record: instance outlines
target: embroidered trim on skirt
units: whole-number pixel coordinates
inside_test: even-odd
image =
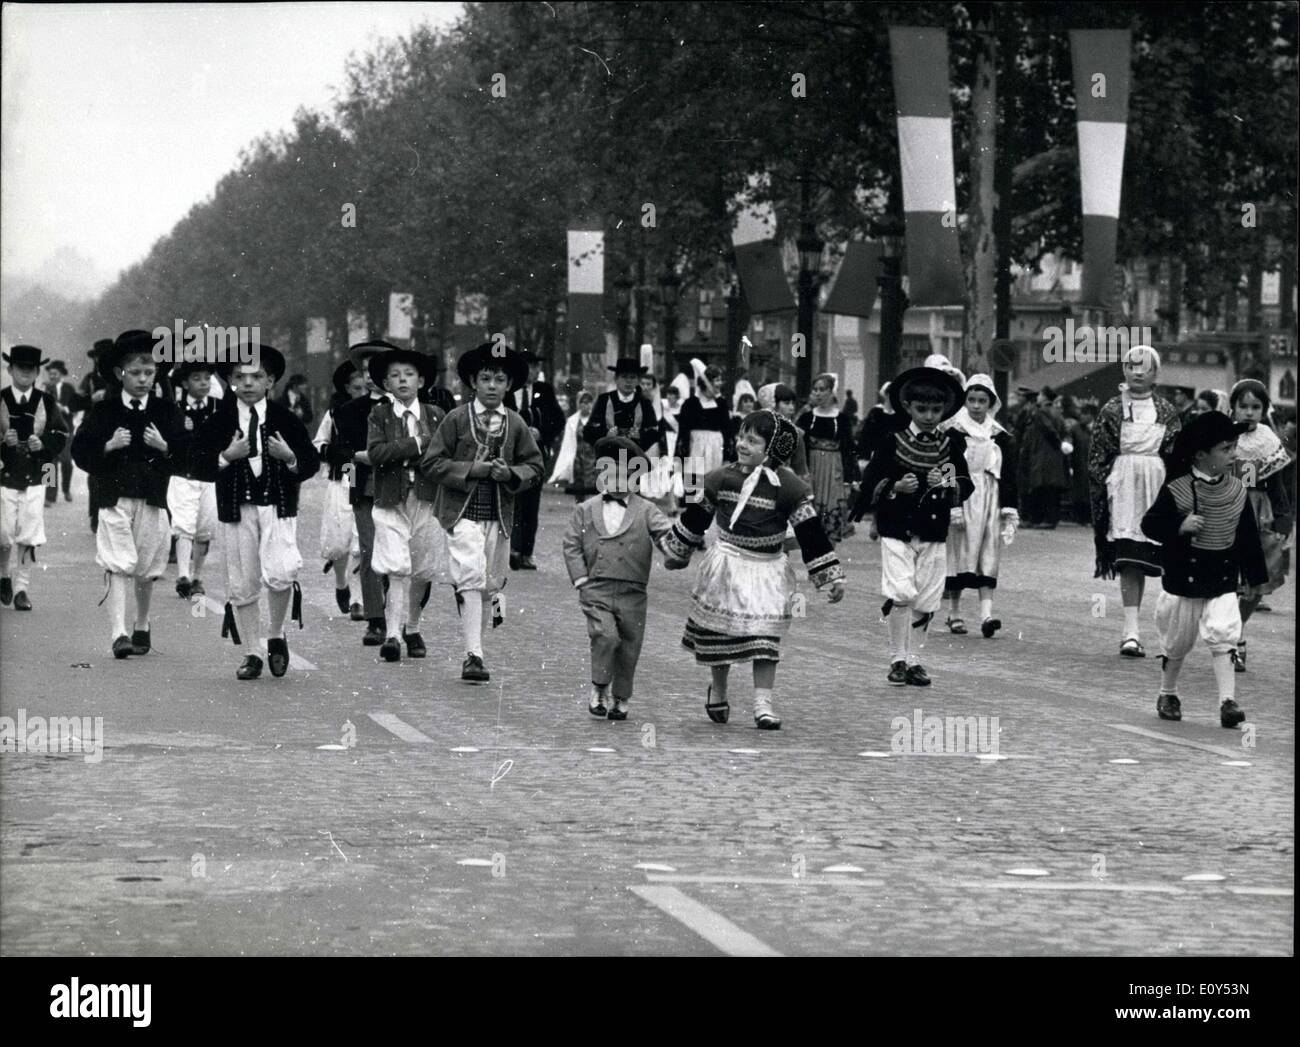
[[[1160,562],[1160,546],[1147,542],[1142,542],[1120,537],[1111,543],[1114,550],[1113,561],[1117,570],[1125,567],[1138,568],[1145,576],[1158,577],[1162,575],[1162,568]]]
[[[683,638],[683,646],[695,652],[697,661],[713,664],[729,664],[757,658],[779,660],[779,640],[789,628],[796,582],[794,569],[785,552],[759,552],[735,547],[723,537],[706,550],[700,563],[692,596],[692,606]]]

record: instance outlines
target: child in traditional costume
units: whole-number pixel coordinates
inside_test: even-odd
[[[1112,578],[1119,574],[1124,615],[1123,636],[1119,652],[1126,657],[1145,657],[1145,650],[1140,640],[1139,617],[1146,578],[1161,575],[1159,544],[1144,533],[1141,519],[1154,502],[1166,475],[1165,460],[1171,452],[1180,424],[1175,405],[1154,393],[1160,365],[1159,355],[1149,346],[1134,346],[1124,354],[1122,364],[1125,381],[1120,394],[1103,405],[1092,430],[1089,464],[1092,517],[1096,550],[1095,577]]]
[[[811,582],[835,603],[844,598],[844,572],[816,513],[810,487],[791,472],[786,464],[796,445],[797,431],[792,423],[765,409],[747,415],[737,439],[737,462],[714,469],[703,480],[700,499],[689,504],[665,541],[669,568],[684,567],[694,551],[704,547],[704,535],[716,515],[720,539],[707,549],[698,571],[682,643],[713,674],[705,709],[713,723],[726,723],[729,715],[728,678],[732,664],[753,661],[755,725],[760,729],[777,730],[782,723],[773,711],[772,698],[781,639],[790,625],[795,587],[794,571],[783,548],[788,526],[792,524]]]
[[[351,500],[354,453],[338,429],[337,412],[343,406],[368,394],[366,375],[350,360],[345,360],[334,371],[332,380],[335,390],[330,407],[323,417],[313,441],[328,469],[328,478],[322,513],[320,536],[320,555],[324,561],[324,571],[335,575],[336,606],[353,620],[364,620],[359,576],[361,549],[358,528]]]
[[[965,437],[965,455],[973,486],[971,497],[952,509],[946,548],[947,571],[944,590],[949,604],[946,624],[952,633],[964,634],[968,631],[958,611],[963,589],[978,589],[981,632],[985,638],[992,638],[1003,623],[992,615],[992,596],[997,584],[1002,546],[1012,544],[1019,521],[1015,477],[1015,450],[1011,435],[993,418],[1000,404],[991,376],[975,373],[965,383],[965,403],[955,416],[940,427],[959,430]]]
[[[707,474],[720,467],[731,455],[729,447],[734,431],[731,414],[721,394],[722,371],[716,367],[707,367],[698,359],[692,359],[691,364],[695,374],[695,393],[685,400],[678,416],[678,437],[675,454],[682,463],[683,483],[689,499]]]
[[[861,478],[854,448],[851,420],[839,410],[836,394],[838,379],[833,373],[823,373],[814,378],[809,407],[801,414],[796,424],[804,435],[816,508],[828,536],[835,543],[853,535],[855,528],[849,519],[851,507],[848,495],[849,485]]]
[[[597,492],[594,447],[580,436],[581,432],[591,415],[594,398],[590,391],[584,390],[577,395],[577,410],[567,420],[558,456],[548,483],[565,484],[565,492],[580,502]]]

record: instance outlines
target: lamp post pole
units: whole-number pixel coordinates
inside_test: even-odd
[[[817,235],[815,227],[810,220],[804,219],[797,245],[800,259],[798,329],[803,338],[803,351],[796,361],[796,394],[805,401],[811,393],[814,348],[816,344],[815,331],[815,313],[817,286],[824,243]]]
[[[633,283],[625,274],[619,276],[614,283],[617,306],[618,342],[618,354],[620,358],[628,356],[627,341],[630,305]]]
[[[882,239],[882,270],[877,279],[880,288],[881,308],[879,347],[879,377],[882,382],[892,380],[899,370],[901,353],[902,316],[907,304],[902,289],[901,269],[903,246],[902,236],[885,234]]]
[[[681,284],[680,278],[673,269],[669,268],[659,277],[659,285],[661,300],[664,310],[664,343],[665,347],[664,380],[665,385],[671,382],[674,376],[677,324],[677,310]]]

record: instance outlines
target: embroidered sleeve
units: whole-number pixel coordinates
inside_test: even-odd
[[[811,582],[820,590],[835,581],[844,579],[844,572],[830,540],[826,534],[820,518],[816,513],[810,498],[795,509],[797,514],[791,514],[790,520]]]

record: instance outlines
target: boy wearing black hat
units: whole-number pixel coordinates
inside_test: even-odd
[[[97,368],[110,386],[106,397],[92,406],[73,439],[73,459],[94,480],[93,507],[98,512],[97,563],[109,575],[107,598],[114,657],[121,659],[151,651],[149,610],[154,582],[165,573],[169,548],[169,529],[166,512],[170,476],[184,458],[187,443],[182,417],[175,404],[154,394],[155,383],[169,368],[167,361],[155,361],[153,335],[139,329],[122,333],[111,347],[98,355]],[[127,588],[133,582],[136,608],[133,631],[128,637],[125,624]]]
[[[29,554],[34,562],[36,548],[45,544],[44,514],[46,487],[58,491],[52,471],[68,440],[68,427],[64,413],[49,393],[35,388],[35,381],[44,363],[40,348],[19,344],[3,355],[13,383],[0,393],[0,596],[0,602],[26,612],[32,608],[28,591],[30,579],[26,561]],[[10,555],[16,545],[18,564],[15,578],[10,574]]]
[[[1170,474],[1141,522],[1143,534],[1160,544],[1163,588],[1154,611],[1162,650],[1162,682],[1156,709],[1161,720],[1181,720],[1177,683],[1185,658],[1199,637],[1209,648],[1220,701],[1220,725],[1235,729],[1246,717],[1235,699],[1235,672],[1232,657],[1243,628],[1236,594],[1240,582],[1257,587],[1269,579],[1258,528],[1245,485],[1231,473],[1239,435],[1249,427],[1215,411],[1197,416],[1175,437]]]
[[[353,401],[367,396],[371,387],[366,372],[358,369],[351,360],[345,360],[333,371],[332,382],[335,390],[329,408],[323,416],[313,441],[327,468],[328,484],[322,512],[320,539],[320,554],[325,563],[324,572],[334,571],[337,608],[353,620],[364,620],[358,576],[360,561],[360,539],[352,502],[353,451],[339,433],[336,420],[338,410]]]
[[[290,662],[284,627],[292,596],[294,616],[302,628],[301,593],[296,577],[303,562],[297,545],[296,530],[300,483],[316,474],[321,461],[300,418],[268,395],[285,370],[284,356],[272,346],[254,346],[252,361],[234,366],[231,383],[235,395],[224,398],[215,413],[196,434],[196,450],[201,469],[216,475],[217,510],[226,562],[227,596],[222,632],[247,652],[235,675],[240,680],[259,678],[263,660],[252,652],[260,648],[259,598],[263,587],[269,590],[270,627],[266,644],[267,663],[273,676],[284,676]]]
[[[390,400],[369,412],[368,454],[374,477],[373,517],[375,533],[372,569],[388,580],[385,610],[387,636],[379,651],[384,661],[399,662],[403,640],[410,658],[425,658],[426,648],[418,628],[428,586],[446,563],[446,536],[433,509],[437,485],[418,469],[420,458],[445,415],[439,407],[418,400],[432,361],[424,354],[408,349],[393,349],[372,357],[368,365],[371,380],[385,388]]]
[[[178,596],[186,599],[206,593],[201,577],[203,566],[216,533],[217,520],[215,482],[200,473],[199,463],[189,454],[174,459],[175,467],[168,486],[167,502],[176,549],[178,576],[175,588]],[[184,428],[190,439],[215,413],[221,400],[210,395],[213,364],[200,360],[180,363],[173,369],[173,377],[182,392],[181,407]]]
[[[643,640],[646,609],[646,589],[655,545],[664,551],[663,542],[674,526],[664,513],[639,493],[638,477],[649,477],[652,465],[642,449],[628,438],[606,437],[596,443],[598,481],[604,492],[581,503],[574,510],[562,542],[565,563],[585,617],[590,641],[592,692],[588,705],[591,715],[624,721],[633,691],[633,679]],[[612,703],[606,696],[612,683]]]
[[[362,639],[363,646],[381,646],[386,637],[385,596],[381,579],[373,570],[372,563],[375,535],[373,518],[374,486],[367,447],[369,436],[368,418],[372,410],[387,400],[383,390],[370,379],[367,362],[374,356],[398,347],[381,340],[368,340],[349,347],[349,361],[366,376],[368,393],[337,408],[334,419],[334,433],[340,448],[350,462],[350,497],[358,534],[360,554],[358,575],[361,589],[362,615],[368,625]]]
[[[588,421],[581,431],[582,438],[593,445],[605,436],[615,435],[629,438],[647,451],[662,439],[660,422],[649,400],[644,397],[640,387],[640,378],[648,369],[642,367],[636,358],[619,358],[615,365],[606,369],[614,372],[615,388],[598,396]]]
[[[68,370],[64,361],[56,359],[50,362],[45,369],[48,378],[45,389],[64,412],[64,424],[71,433],[73,415],[79,410],[80,396],[67,380]],[[65,501],[71,501],[72,459],[69,439],[59,454],[53,460],[61,476],[61,484]],[[47,505],[57,501],[59,486],[52,483],[46,487],[45,500]]]
[[[449,572],[456,594],[466,655],[462,668],[463,681],[486,682],[490,677],[483,660],[482,637],[483,595],[491,597],[494,627],[505,618],[499,596],[504,583],[504,561],[514,520],[516,495],[542,480],[542,455],[523,418],[502,403],[507,388],[519,386],[527,375],[527,365],[519,354],[496,342],[487,342],[462,355],[456,364],[462,383],[474,393],[473,399],[449,412],[434,433],[420,463],[421,470],[438,484],[434,510],[448,537]]]
[[[957,413],[965,396],[960,382],[950,373],[931,367],[916,367],[902,373],[890,384],[888,396],[898,418],[911,418],[908,425],[887,435],[870,460],[852,517],[856,522],[871,510],[881,539],[883,613],[888,619],[891,665],[886,681],[891,685],[930,686],[931,680],[919,660],[931,620],[940,607],[946,574],[946,547],[951,511],[971,496],[973,485],[965,455],[965,438],[959,430],[940,431],[939,424]]]

